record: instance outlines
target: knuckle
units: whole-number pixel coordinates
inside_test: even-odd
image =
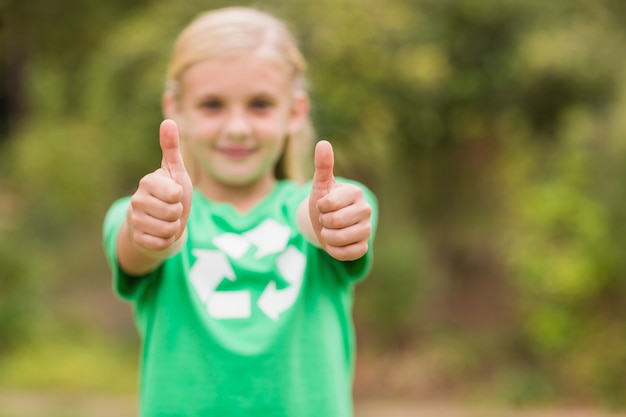
[[[321,232],[322,238],[329,244],[333,246],[344,246],[350,243],[348,234],[343,230],[338,230],[323,228]]]
[[[351,184],[351,191],[353,195],[354,196],[358,198],[363,197],[363,192],[361,188],[353,184]]]
[[[372,214],[372,207],[368,204],[364,204],[363,213],[365,217],[370,218]]]
[[[347,247],[332,247],[328,252],[332,257],[338,260],[343,261],[349,261],[355,259],[353,254],[351,248]]]
[[[369,220],[365,222],[364,221],[362,228],[363,226],[363,233],[368,237],[369,237],[372,231],[372,225],[370,221]]]
[[[150,181],[150,175],[152,174],[150,174],[143,176],[139,181],[139,188],[145,187]]]
[[[146,243],[144,237],[143,233],[140,232],[136,230],[134,230],[132,234],[132,238],[137,244],[141,246],[145,246]]]
[[[336,229],[337,228],[339,223],[337,219],[337,215],[334,213],[326,213],[321,215],[321,224],[325,227],[332,229]]]
[[[345,183],[341,188],[342,192],[343,193],[350,196],[351,198],[355,200],[359,198],[363,195],[361,188],[354,184]]]
[[[159,236],[160,236],[165,239],[168,239],[174,236],[177,232],[178,231],[180,222],[178,221],[174,221],[172,222],[161,222],[160,226],[159,227]]]
[[[139,181],[139,190],[151,187],[154,181],[154,178],[156,174],[154,172],[146,175],[142,177]]]
[[[361,241],[344,245],[329,243],[326,248],[326,252],[334,258],[343,261],[350,261],[359,259],[366,255],[369,249],[369,244],[367,240]]]
[[[136,210],[131,210],[128,217],[128,221],[129,221],[135,233],[140,232],[141,232],[141,228],[143,227],[143,218],[140,212]]]
[[[316,201],[316,206],[317,210],[321,213],[326,213],[329,209],[330,204],[329,203],[329,197],[328,195]]]
[[[335,246],[336,243],[335,232],[325,227],[323,227],[320,232],[321,237],[324,241],[325,242],[330,245]]]
[[[329,255],[336,259],[340,260],[344,260],[342,254],[341,248],[334,247],[332,246],[328,246],[326,250]]]
[[[166,190],[166,200],[169,202],[180,202],[182,198],[183,192],[182,187],[178,184],[172,181],[168,184],[168,186]]]
[[[357,252],[358,256],[357,259],[363,256],[368,252],[369,248],[369,244],[367,240],[364,240],[357,245]]]
[[[163,216],[165,220],[174,221],[179,219],[182,215],[183,210],[182,203],[176,203],[174,204],[170,204],[164,207],[163,212]]]
[[[139,189],[138,191],[134,193],[131,197],[130,202],[130,206],[132,210],[137,210],[142,206],[144,205],[145,201],[145,195]]]
[[[338,202],[338,198],[337,193],[330,193],[325,197],[324,202],[326,207],[329,208],[334,207],[336,206]]]
[[[331,229],[335,229],[338,227],[338,223],[337,216],[335,215],[328,215],[324,223],[325,226]]]
[[[162,237],[151,235],[146,235],[142,242],[138,242],[139,245],[148,250],[153,251],[162,251],[168,249],[174,241],[174,237]]]
[[[153,240],[154,244],[153,248],[149,248],[152,250],[161,251],[168,249],[171,244],[171,239],[160,238]]]
[[[342,252],[340,256],[342,260],[347,261],[351,261],[359,259],[364,256],[367,252],[369,248],[367,241],[363,241],[365,242],[360,242],[344,247]]]

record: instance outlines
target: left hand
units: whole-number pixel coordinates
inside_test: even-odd
[[[315,171],[309,201],[309,213],[311,224],[321,246],[333,257],[339,260],[346,261],[359,259],[367,253],[368,243],[372,228],[370,218],[373,210],[366,200],[361,189],[353,184],[337,183],[333,174],[334,162],[334,154],[331,144],[326,141],[320,141],[315,148]]]

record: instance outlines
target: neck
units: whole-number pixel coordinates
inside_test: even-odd
[[[196,187],[208,198],[213,201],[228,203],[232,204],[238,212],[243,213],[247,212],[253,208],[265,197],[271,192],[277,180],[272,176],[268,176],[254,183],[242,185],[230,185],[206,179],[196,184]]]

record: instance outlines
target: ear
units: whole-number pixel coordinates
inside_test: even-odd
[[[288,131],[291,136],[299,132],[302,128],[304,124],[309,113],[310,105],[310,101],[307,92],[299,88],[294,94],[294,98],[288,127]]]

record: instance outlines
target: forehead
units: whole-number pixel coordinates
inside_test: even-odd
[[[260,50],[255,52],[230,56],[217,57],[201,61],[188,68],[182,75],[180,80],[182,89],[185,94],[190,92],[194,95],[199,94],[239,94],[263,91],[269,93],[280,94],[291,91],[294,83],[288,67],[274,56],[266,51]]]

